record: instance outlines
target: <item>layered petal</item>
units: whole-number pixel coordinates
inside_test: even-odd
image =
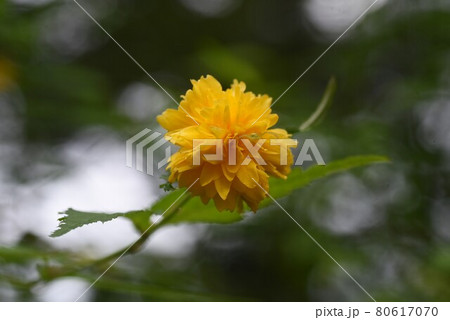
[[[251,92],[246,92],[246,83],[235,80],[229,89],[223,90],[219,82],[213,77],[208,75],[196,81],[192,80],[192,89],[187,91],[178,108],[164,111],[156,120],[168,131],[165,137],[180,148],[170,159],[167,169],[171,172],[169,182],[177,181],[180,187],[188,187],[198,180],[190,189],[191,194],[200,197],[204,204],[212,200],[219,211],[226,210],[242,212],[245,202],[251,210],[256,211],[260,202],[266,197],[269,190],[269,175],[285,179],[289,173],[293,160],[291,149],[296,145],[284,129],[271,128],[278,122],[278,116],[272,113],[271,107],[272,99],[266,95],[256,95]],[[258,146],[257,155],[249,151],[244,139],[250,139],[252,146]],[[220,158],[216,151],[221,148]]]

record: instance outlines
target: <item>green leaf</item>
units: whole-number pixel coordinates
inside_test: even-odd
[[[271,178],[270,181],[270,193],[273,198],[280,198],[288,195],[295,190],[303,187],[316,180],[354,168],[376,163],[384,163],[389,162],[389,159],[383,156],[373,155],[363,155],[359,156],[354,156],[332,162],[326,165],[316,165],[311,167],[304,171],[299,168],[294,168],[286,180]],[[273,202],[270,198],[267,198],[262,202],[260,207],[264,207],[269,205]]]
[[[70,231],[80,227],[86,225],[97,222],[106,222],[125,215],[125,213],[116,213],[112,214],[102,213],[86,212],[75,210],[70,208],[64,212],[59,214],[65,215],[57,220],[60,222],[58,228],[49,236],[54,237],[58,237],[64,235]]]
[[[58,219],[60,222],[57,230],[56,230],[49,236],[54,237],[59,237],[77,228],[90,224],[98,222],[104,223],[115,219],[119,217],[123,217],[129,219],[139,231],[144,232],[149,226],[149,220],[152,213],[152,209],[148,209],[133,211],[122,213],[111,213],[89,212],[80,211],[69,208],[69,209],[60,213],[64,216]]]
[[[313,166],[304,171],[299,168],[294,169],[287,180],[272,178],[270,180],[270,186],[271,194],[275,199],[289,195],[293,190],[301,188],[318,179],[354,168],[376,163],[388,162],[389,161],[386,157],[374,155],[366,155],[364,156],[355,156],[332,162],[324,166]],[[243,216],[239,213],[226,211],[220,212],[216,209],[212,201],[205,206],[198,197],[196,197],[187,202],[178,212],[165,222],[166,224],[189,223],[231,223],[242,220]],[[184,188],[171,193],[157,202],[151,209],[155,212],[163,212],[184,192]],[[269,205],[272,200],[266,199],[261,205],[261,207]]]
[[[173,186],[170,182],[166,182],[164,183],[159,185],[160,188],[167,192],[172,191],[174,191],[175,190],[175,186],[174,188]]]
[[[320,122],[328,108],[331,106],[332,102],[336,89],[336,81],[333,76],[329,81],[327,87],[323,96],[318,106],[313,114],[304,122],[300,125],[299,130],[301,132],[307,131],[312,127]]]
[[[169,220],[166,222],[171,224],[184,223],[211,223],[226,224],[236,222],[242,220],[243,216],[236,212],[231,212],[227,211],[219,212],[216,208],[212,200],[206,205],[202,203],[200,199],[197,197],[189,201],[185,206],[180,209],[180,211]]]
[[[107,222],[122,216],[132,221],[134,225],[140,232],[144,232],[150,226],[149,222],[151,214],[162,214],[172,206],[185,191],[185,188],[174,191],[158,200],[150,209],[147,209],[122,213],[107,213],[78,211],[71,208],[61,213],[64,216],[59,219],[60,223],[57,230],[52,233],[50,237],[59,237],[77,228],[90,224],[98,222]],[[198,197],[190,199],[175,215],[168,218],[163,224],[194,223],[218,223],[222,224],[235,222],[241,220],[242,216],[235,212],[218,212],[212,202],[205,206]]]

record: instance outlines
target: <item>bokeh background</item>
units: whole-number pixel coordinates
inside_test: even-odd
[[[450,94],[450,0],[381,0],[274,106],[282,127],[296,127],[314,111],[330,76],[336,76],[338,86],[333,106],[320,126],[296,138],[314,138],[326,162],[357,154],[386,154],[393,163],[371,166],[320,180],[282,200],[284,206],[377,300],[404,301],[450,300]],[[43,265],[56,265],[73,256],[98,258],[131,243],[138,235],[129,222],[120,219],[104,224],[89,225],[55,240],[47,236],[56,228],[58,213],[69,208],[113,212],[145,208],[165,192],[158,187],[162,181],[125,166],[125,140],[145,128],[160,130],[154,117],[167,107],[176,107],[169,97],[112,42],[73,1],[31,0],[1,0],[0,5],[0,301],[74,301],[102,271],[89,269],[82,274],[36,283]],[[177,99],[190,87],[189,80],[211,73],[226,87],[235,78],[245,81],[249,90],[277,97],[370,5],[373,0],[171,0],[167,1],[107,0],[78,0],[123,47]],[[124,258],[80,300],[87,301],[364,301],[370,300],[278,207],[269,207],[233,225],[182,225],[163,228],[154,234],[141,253]]]

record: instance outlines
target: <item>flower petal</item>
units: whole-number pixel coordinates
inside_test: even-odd
[[[187,127],[196,125],[195,121],[183,110],[167,109],[162,114],[157,116],[157,120],[160,125],[166,130],[171,131],[181,129]]]
[[[222,174],[220,165],[214,165],[207,162],[203,165],[203,166],[200,177],[200,181],[199,181],[201,186],[204,186],[208,184],[214,180],[218,179]]]
[[[214,180],[215,186],[216,189],[220,197],[224,200],[227,198],[229,191],[230,193],[231,182],[229,181],[224,177],[220,177],[219,179]]]
[[[246,186],[250,188],[254,188],[259,179],[258,172],[256,165],[252,160],[248,165],[242,165],[237,173],[237,176],[240,181]]]

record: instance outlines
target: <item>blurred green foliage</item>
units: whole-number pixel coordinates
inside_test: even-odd
[[[357,154],[385,154],[393,163],[354,171],[317,182],[283,199],[282,204],[377,300],[410,301],[449,300],[450,263],[449,250],[450,233],[449,178],[449,109],[450,6],[448,1],[398,0],[386,2],[368,15],[324,56],[273,108],[280,117],[279,127],[297,128],[314,110],[331,75],[335,75],[338,85],[333,105],[320,126],[309,132],[296,135],[298,139],[315,138],[327,162]],[[1,135],[0,144],[12,143],[21,147],[21,156],[9,162],[0,162],[8,174],[5,183],[27,185],[67,174],[72,165],[54,151],[88,128],[102,127],[114,132],[124,140],[144,127],[156,127],[155,119],[134,119],[117,110],[117,101],[122,91],[134,82],[156,86],[72,1],[49,1],[39,5],[3,0],[0,4],[0,62],[0,73],[13,84],[2,87],[0,109],[10,108],[21,124],[19,136]],[[248,89],[256,93],[266,93],[276,99],[340,34],[324,32],[311,18],[306,1],[235,0],[229,9],[208,15],[188,6],[192,1],[149,1],[121,0],[105,1],[80,1],[116,40],[177,99],[190,87],[188,80],[212,73],[225,87],[235,78],[246,82]],[[367,296],[277,207],[271,206],[236,224],[210,226],[192,252],[179,257],[143,253],[125,257],[94,286],[92,298],[96,301],[289,301],[368,300]],[[82,252],[74,253],[50,248],[44,239],[26,233],[18,244],[0,247],[0,287],[13,289],[15,299],[29,301],[40,299],[33,282],[40,277],[52,282],[62,264],[88,261]],[[72,275],[93,282],[105,266],[99,264]],[[0,226],[5,222],[0,205]],[[4,116],[0,127],[9,128]],[[0,301],[9,297],[0,291]],[[163,107],[176,107],[170,102]]]

